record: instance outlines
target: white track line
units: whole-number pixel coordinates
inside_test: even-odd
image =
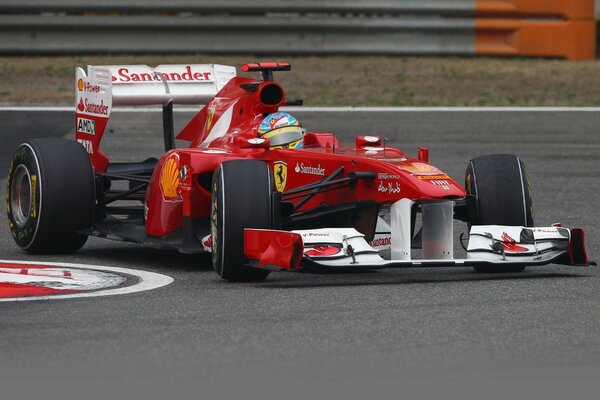
[[[161,274],[140,270],[114,267],[80,264],[53,262],[25,261],[4,260],[0,260],[0,263],[38,265],[59,266],[71,268],[87,269],[120,273],[134,276],[139,278],[141,281],[133,285],[121,288],[102,290],[94,292],[74,293],[70,294],[26,297],[2,298],[0,302],[25,301],[62,299],[94,297],[127,294],[150,290],[162,287],[168,285],[173,282],[173,278]]]
[[[507,112],[600,112],[600,107],[356,107],[346,106],[344,107],[281,107],[281,111],[298,112],[400,112]],[[75,112],[75,107],[61,106],[0,106],[0,112]],[[155,107],[116,107],[110,112],[137,112],[141,113],[156,112],[163,112],[160,106]],[[197,112],[202,107],[179,107],[175,106],[174,112]]]

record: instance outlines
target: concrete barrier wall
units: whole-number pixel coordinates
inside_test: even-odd
[[[315,54],[428,54],[542,56],[579,60],[595,58],[595,35],[594,0],[396,0],[259,0],[255,1],[235,0],[210,1],[206,0],[97,0],[90,2],[75,0],[3,0],[0,6],[0,54],[158,53]]]

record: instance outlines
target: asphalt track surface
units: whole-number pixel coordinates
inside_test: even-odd
[[[146,292],[101,298],[0,303],[0,380],[71,380],[226,381],[393,381],[414,379],[433,380],[596,380],[600,373],[600,270],[596,267],[579,268],[553,265],[506,275],[478,275],[468,268],[391,270],[347,275],[273,274],[263,283],[233,284],[222,281],[212,270],[207,256],[189,256],[92,238],[80,252],[69,256],[30,256],[13,245],[3,212],[0,223],[0,254],[2,259],[59,261],[141,269],[173,276],[172,285]],[[380,134],[413,156],[418,145],[430,147],[430,161],[461,182],[469,158],[488,153],[516,153],[525,161],[532,183],[537,226],[561,221],[567,227],[585,226],[590,257],[599,260],[600,112],[416,112],[295,112],[299,120],[310,129],[337,132],[346,144],[356,134]],[[150,155],[161,155],[160,113],[114,113],[103,148],[116,161],[140,160]],[[5,172],[7,156],[22,139],[37,136],[71,136],[72,114],[33,111],[28,113],[1,112],[0,135],[0,164]],[[179,127],[189,114],[177,113]],[[2,179],[0,195],[4,196],[6,179]]]

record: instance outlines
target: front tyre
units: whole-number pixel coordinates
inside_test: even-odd
[[[468,196],[468,222],[469,230],[472,225],[490,225],[521,226],[530,227],[534,225],[533,216],[531,191],[525,166],[517,156],[505,154],[493,154],[478,157],[471,160],[467,168],[465,186]],[[525,266],[474,266],[475,272],[493,272],[497,273],[518,272],[524,270]]]
[[[95,199],[94,175],[88,155],[80,144],[72,140],[58,139],[34,139],[20,145],[15,152],[10,165],[7,183],[7,211],[10,231],[17,245],[27,252],[40,254],[71,253],[81,248],[87,240],[87,235],[78,234],[78,230],[90,227],[93,222]]]
[[[224,279],[230,281],[258,281],[263,280],[268,276],[269,271],[253,268],[246,265],[248,261],[244,255],[244,228],[261,228],[270,229],[272,225],[272,197],[274,186],[272,174],[267,164],[261,161],[251,160],[230,160],[222,163],[216,170],[213,176],[211,200],[211,215],[212,261],[214,270]]]

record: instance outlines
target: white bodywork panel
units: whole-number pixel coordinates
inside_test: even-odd
[[[548,258],[554,252],[558,250],[568,251],[570,233],[568,229],[560,227],[534,227],[528,228],[520,226],[506,226],[483,225],[471,227],[467,255],[468,259],[498,260],[499,255],[502,260],[514,260],[531,257],[535,260]],[[500,243],[496,245],[497,251],[493,248],[495,243]]]
[[[301,230],[291,231],[301,236],[304,244],[304,259],[322,267],[352,267],[385,268],[389,267],[473,265],[483,264],[506,265],[540,265],[550,263],[568,252],[570,232],[567,228],[544,227],[529,228],[510,226],[472,226],[466,259],[448,258],[444,250],[443,257],[417,260],[408,259],[400,260],[396,259],[388,260],[383,259],[375,248],[369,246],[362,234],[352,228],[329,228],[313,230]],[[339,249],[325,254],[319,250],[333,248]],[[527,243],[519,242],[519,238],[527,238]],[[449,241],[440,241],[446,245]]]
[[[146,65],[128,65],[88,66],[87,77],[97,76],[97,71],[108,72],[111,78],[110,93],[113,105],[139,106],[144,105],[165,105],[169,103],[190,105],[205,104],[217,94],[236,74],[235,67],[216,64],[184,64],[180,65],[160,65],[154,68]],[[77,75],[85,74],[82,68],[78,68]]]
[[[392,204],[390,211],[391,233],[391,256],[392,260],[411,260],[411,212],[414,202],[409,199],[402,199]]]
[[[422,246],[424,259],[453,259],[453,202],[447,201],[448,202],[428,203],[422,205]]]

